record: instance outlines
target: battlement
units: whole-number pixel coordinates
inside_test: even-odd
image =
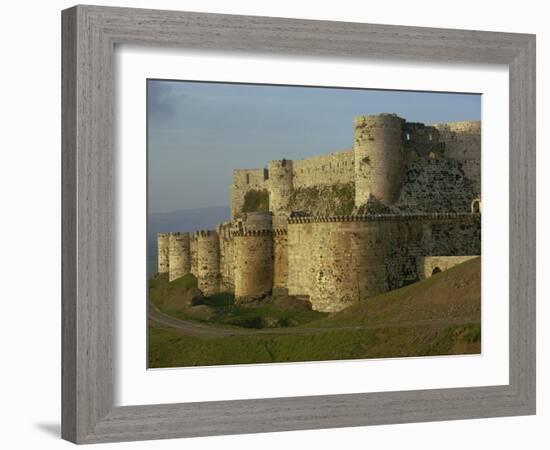
[[[235,231],[231,234],[235,237],[244,237],[263,236],[270,236],[274,234],[274,230],[252,230],[242,231],[238,230],[240,231]]]
[[[481,218],[479,213],[427,213],[404,213],[400,214],[375,214],[359,215],[337,216],[303,216],[291,217],[287,220],[289,224],[308,223],[346,222],[364,222],[387,221],[405,221],[416,220],[420,221],[427,220],[453,220],[470,218],[475,219]]]
[[[192,233],[194,238],[200,237],[215,236],[217,235],[217,231],[215,230],[209,230],[204,229],[200,230],[197,230]]]

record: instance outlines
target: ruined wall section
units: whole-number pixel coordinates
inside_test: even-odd
[[[220,292],[220,250],[218,233],[213,230],[201,230],[196,232],[197,258],[197,271],[198,287],[206,296],[215,294]]]
[[[473,191],[477,194],[477,198],[481,196],[481,159],[467,159],[462,161],[462,169],[466,177],[472,182]]]
[[[169,241],[170,233],[157,233],[157,270],[159,274],[168,273],[169,269]]]
[[[407,122],[403,119],[402,124],[402,137],[404,153],[407,160],[415,160],[419,158],[424,159],[430,159],[442,157],[444,153],[445,144],[441,139],[439,131],[435,126],[428,126],[421,123]]]
[[[445,146],[445,157],[462,162],[464,174],[473,181],[475,190],[479,196],[481,193],[481,121],[463,121],[461,122],[452,122],[433,125],[438,129],[441,139]]]
[[[387,206],[394,204],[398,199],[403,178],[405,160],[402,139],[402,119],[394,114],[382,114],[374,116],[357,116],[354,121],[355,129],[354,151],[355,163],[355,206],[360,207],[366,204],[372,196],[378,201]]]
[[[232,220],[241,215],[244,204],[245,194],[250,191],[259,191],[268,190],[268,173],[266,169],[261,168],[259,169],[237,169],[233,171],[233,182],[231,188],[231,216]]]
[[[340,183],[328,185],[323,185],[295,188],[291,197],[289,204],[289,212],[297,211],[306,212],[312,215],[351,215],[355,206],[355,182],[350,182],[344,184]]]
[[[341,184],[353,182],[355,178],[354,169],[354,154],[352,149],[349,149],[304,159],[293,161],[293,185],[294,189]]]
[[[428,220],[422,220],[423,229],[422,238],[422,255],[427,256],[450,256],[481,255],[481,214],[457,214],[445,213],[439,214]]]
[[[169,233],[169,248],[168,252],[169,264],[169,281],[175,280],[191,272],[190,241],[189,233],[171,232],[173,233]]]
[[[397,213],[401,212],[416,213],[451,212],[471,212],[471,201],[478,197],[479,193],[475,182],[470,179],[464,171],[462,162],[448,159],[420,159],[409,163],[405,166],[404,175],[405,180],[403,183],[398,200],[392,207],[392,212]]]

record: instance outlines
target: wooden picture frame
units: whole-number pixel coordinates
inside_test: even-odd
[[[87,6],[76,6],[62,12],[62,204],[63,208],[62,229],[62,437],[76,443],[87,443],[358,426],[366,425],[535,414],[535,42],[535,35],[258,17]],[[215,50],[362,58],[387,58],[420,61],[504,64],[509,68],[510,104],[510,176],[509,385],[495,386],[209,402],[113,407],[113,333],[114,265],[112,251],[114,223],[113,53],[116,45],[126,43]]]

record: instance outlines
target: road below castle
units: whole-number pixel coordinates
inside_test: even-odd
[[[449,325],[478,323],[474,321],[461,319],[423,320],[404,322],[397,324],[382,324],[359,326],[349,326],[309,328],[297,327],[291,327],[260,329],[241,328],[224,326],[215,326],[174,318],[159,311],[155,305],[149,304],[149,321],[155,322],[159,325],[170,328],[182,334],[200,337],[248,336],[255,335],[303,335],[325,333],[337,330],[350,330],[373,329],[384,327],[404,327],[425,325],[432,324]]]

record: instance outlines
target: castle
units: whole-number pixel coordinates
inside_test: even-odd
[[[199,287],[206,296],[225,291],[234,293],[237,302],[246,303],[278,291],[309,300],[314,310],[334,312],[354,303],[425,278],[481,254],[481,184],[480,179],[481,127],[478,121],[457,122],[429,125],[408,122],[394,114],[356,116],[354,123],[354,143],[351,149],[300,160],[271,160],[267,168],[234,170],[231,192],[231,221],[217,225],[217,230],[201,230],[191,233],[158,233],[158,273],[167,273],[171,281],[191,272],[197,277]]]

